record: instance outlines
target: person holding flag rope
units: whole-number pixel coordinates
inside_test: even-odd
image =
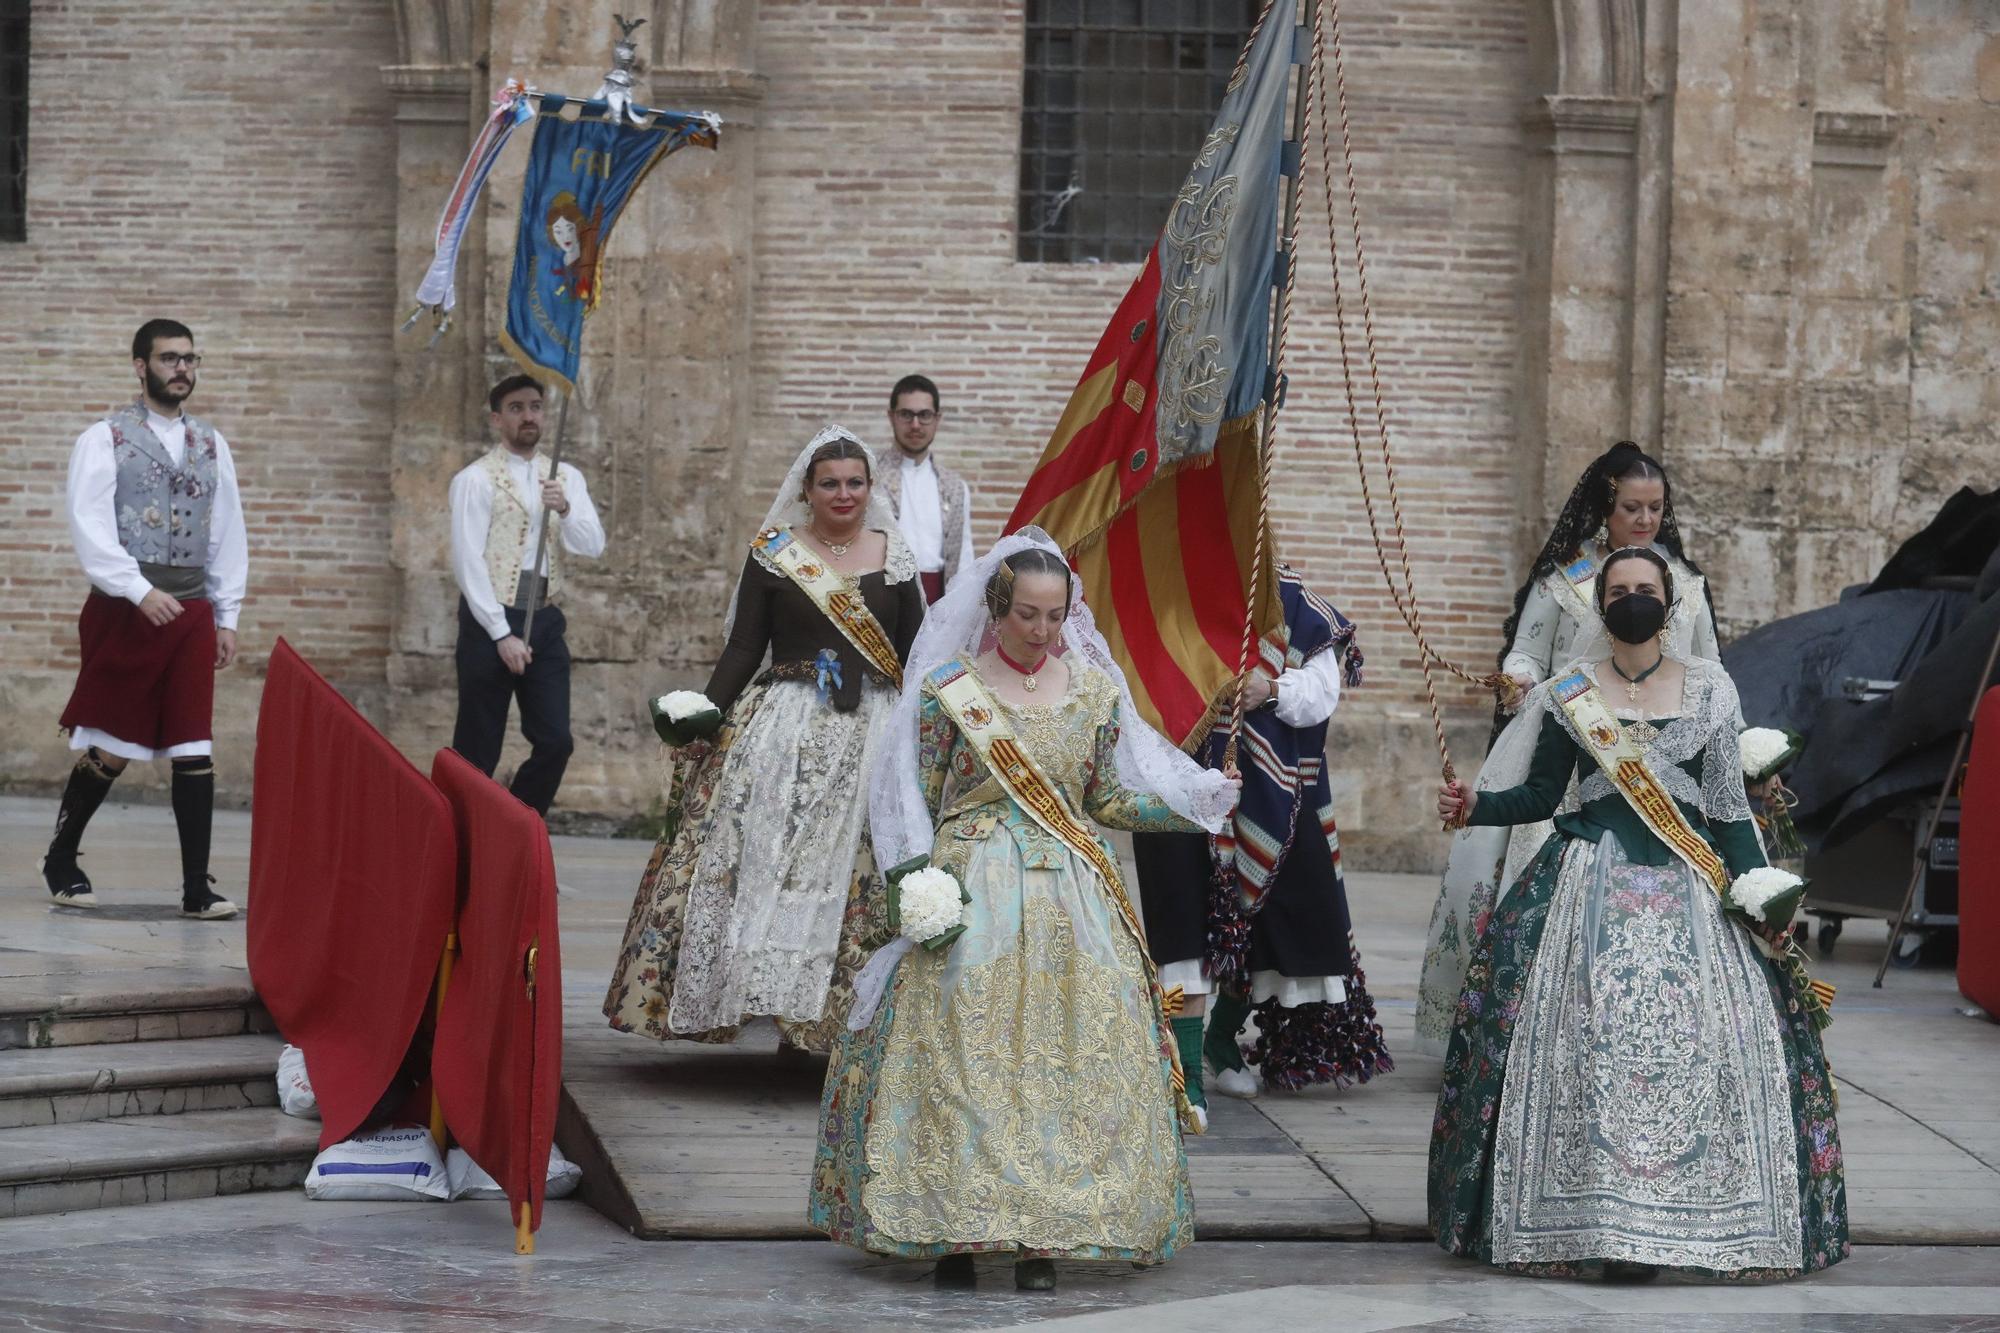
[[[1202,1125],[1186,1098],[1167,1018],[1179,998],[1158,986],[1115,854],[1091,826],[1216,832],[1236,803],[1237,780],[1201,768],[1144,723],[1058,546],[1036,529],[1004,539],[937,602],[918,637],[869,800],[877,860],[898,874],[926,860],[963,886],[962,933],[942,948],[885,949],[862,976],[847,1040],[828,1072],[808,1213],[815,1229],[875,1254],[941,1259],[940,1279],[968,1282],[978,1252],[1015,1258],[1017,1286],[1038,1291],[1055,1286],[1054,1258],[1164,1262],[1193,1237],[1182,1131]]]
[[[883,931],[884,903],[866,838],[867,789],[924,607],[918,567],[877,487],[873,452],[843,428],[829,425],[801,451],[780,487],[745,563],[725,624],[727,645],[707,684],[705,705],[718,715],[719,734],[684,746],[682,796],[642,878],[603,1007],[611,1027],[664,1040],[731,1042],[744,1021],[769,1016],[791,1047],[825,1053],[839,1040],[866,944]]]
[[[1264,1080],[1289,1091],[1321,1083],[1347,1085],[1393,1069],[1354,945],[1326,766],[1327,726],[1344,684],[1359,685],[1362,662],[1351,623],[1281,564],[1277,585],[1285,616],[1279,628],[1260,640],[1257,670],[1248,683],[1238,738],[1245,788],[1232,821],[1217,838],[1183,833],[1135,833],[1133,845],[1149,948],[1164,985],[1184,991],[1188,1004],[1173,1024],[1191,1100],[1205,1106],[1204,1064],[1225,1094],[1253,1098]],[[1259,1014],[1259,1035],[1251,1059],[1263,1076],[1248,1069],[1237,1039],[1254,1006]],[[1209,768],[1223,769],[1230,732],[1219,724],[1204,751]],[[1203,1008],[1213,1005],[1203,1039]]]
[[[1474,949],[1445,1062],[1430,1149],[1428,1214],[1439,1244],[1449,1252],[1536,1274],[1646,1278],[1665,1268],[1731,1278],[1791,1276],[1827,1267],[1849,1254],[1848,1225],[1834,1087],[1821,1041],[1829,989],[1807,979],[1784,914],[1746,897],[1746,886],[1769,875],[1743,787],[1734,686],[1718,664],[1681,655],[1662,638],[1674,604],[1688,596],[1659,552],[1636,546],[1611,553],[1597,573],[1593,609],[1611,638],[1609,648],[1566,664],[1530,692],[1489,756],[1479,792],[1454,779],[1441,784],[1436,809],[1448,827],[1524,825],[1555,816],[1554,831],[1498,903]]]

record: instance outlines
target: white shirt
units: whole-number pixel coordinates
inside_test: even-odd
[[[475,462],[455,475],[449,489],[452,565],[457,583],[476,619],[496,642],[511,635],[504,606],[493,589],[485,558],[485,543],[490,528],[494,483],[482,464]],[[598,558],[606,547],[606,535],[581,473],[569,463],[560,463],[555,476],[562,482],[569,509],[558,525],[564,550],[586,558]],[[518,491],[527,497],[530,535],[524,546],[520,568],[525,571],[534,570],[542,508],[540,482],[533,459],[507,451],[503,457]]]
[[[898,523],[920,570],[937,573],[945,568],[943,507],[937,470],[928,454],[920,461],[899,452],[898,463],[901,469],[901,484],[897,509]],[[961,524],[961,551],[957,567],[961,570],[969,569],[974,561],[969,520]]]
[[[1295,728],[1315,726],[1328,720],[1336,708],[1340,696],[1343,653],[1337,648],[1330,648],[1319,653],[1302,667],[1284,670],[1277,683],[1277,701],[1272,709],[1283,724]]]
[[[136,560],[120,543],[115,502],[117,469],[110,425],[102,420],[81,433],[73,450],[67,481],[67,508],[73,542],[83,573],[94,587],[138,605],[151,589]],[[247,583],[247,540],[233,457],[221,433],[216,431],[217,487],[212,503],[204,585],[218,628],[235,630]],[[178,467],[186,453],[186,427],[183,418],[168,419],[147,408],[148,424]]]

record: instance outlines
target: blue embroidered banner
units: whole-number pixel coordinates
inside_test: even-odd
[[[544,96],[521,196],[520,219],[502,343],[527,369],[573,389],[586,319],[600,300],[602,257],[620,212],[653,166],[664,156],[692,142],[715,146],[717,123],[713,117],[657,112],[648,126],[591,118],[605,109],[602,103],[584,103],[584,117],[570,122],[557,114],[565,99]]]

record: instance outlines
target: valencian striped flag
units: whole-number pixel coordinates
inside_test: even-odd
[[[1259,414],[1270,380],[1269,333],[1277,258],[1280,176],[1289,160],[1283,136],[1289,77],[1295,57],[1295,0],[1273,0],[1173,204],[1157,243],[1098,343],[1006,527],[1039,525],[1070,553],[1097,621],[1150,722],[1185,746],[1207,730],[1213,696],[1237,673],[1248,591],[1258,585],[1259,636],[1275,628],[1280,615],[1268,546],[1263,569],[1250,569],[1260,511],[1258,483]]]

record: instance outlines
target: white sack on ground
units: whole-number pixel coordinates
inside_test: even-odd
[[[308,1198],[316,1200],[442,1200],[448,1198],[450,1189],[442,1159],[427,1129],[397,1126],[358,1136],[324,1150],[317,1156],[304,1182]]]
[[[500,1199],[505,1197],[504,1190],[462,1148],[454,1147],[447,1153],[447,1171],[451,1199]],[[551,1145],[545,1185],[545,1199],[552,1200],[564,1198],[573,1193],[580,1183],[581,1168],[564,1157],[559,1148]]]

